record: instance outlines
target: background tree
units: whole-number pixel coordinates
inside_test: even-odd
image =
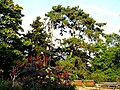
[[[91,75],[94,80],[95,78],[96,82],[99,77],[100,80],[99,81],[115,81],[119,80],[120,72],[119,67],[120,69],[120,47],[119,43],[120,35],[118,34],[112,33],[114,34],[106,34],[105,37],[105,42],[101,43],[101,44],[99,43],[95,45],[97,50],[95,57],[93,58],[91,62],[92,66],[92,75]],[[100,75],[101,73],[99,72],[102,72],[102,75]],[[102,76],[101,78],[98,76]]]
[[[36,18],[35,22],[34,20],[32,24],[29,25],[34,29],[28,31],[28,32],[25,36],[25,38],[31,42],[31,45],[27,47],[26,46],[26,50],[28,47],[29,52],[28,50],[29,54],[29,56],[32,55],[40,54],[39,55],[42,53],[43,55],[41,56],[45,55],[43,56],[49,56],[49,51],[48,52],[47,47],[49,50],[50,47],[50,46],[49,42],[50,44],[49,37],[48,33],[45,28],[44,21],[42,23],[40,16],[36,17]],[[39,57],[40,59],[40,56]]]

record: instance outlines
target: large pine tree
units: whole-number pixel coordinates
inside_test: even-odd
[[[70,32],[68,33],[72,36],[70,38],[64,39],[63,38],[63,43],[61,43],[62,48],[59,48],[58,52],[57,53],[59,52],[59,54],[63,55],[63,53],[66,53],[67,56],[70,55],[66,60],[58,62],[57,64],[59,64],[62,68],[62,69],[70,72],[71,73],[77,74],[79,77],[80,78],[87,78],[88,71],[87,64],[91,59],[93,57],[91,57],[92,55],[95,51],[94,43],[102,41],[100,37],[104,35],[102,27],[103,26],[107,23],[97,23],[90,15],[86,13],[81,9],[78,7],[73,7],[67,6],[69,7],[64,7],[60,5],[57,6],[53,6],[51,11],[46,14],[47,18],[48,17],[50,24],[53,27],[50,29],[58,30],[60,31],[60,35],[64,35],[65,32]]]
[[[21,7],[17,4],[15,5],[13,1],[11,0],[0,0],[0,65],[1,63],[0,68],[9,69],[10,65],[11,65],[19,60],[21,60],[22,56],[21,48],[22,46],[22,41],[20,39],[20,35],[19,31],[23,31],[22,26],[21,28],[22,21],[22,17],[24,16],[21,12],[23,8]]]

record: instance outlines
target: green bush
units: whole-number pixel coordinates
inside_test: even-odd
[[[8,80],[0,80],[0,89],[3,90],[9,90],[10,86],[10,81]]]
[[[16,83],[15,84],[14,88],[13,86],[12,88],[12,84],[10,80],[6,80],[2,79],[1,81],[0,79],[0,90],[22,90],[22,87]]]

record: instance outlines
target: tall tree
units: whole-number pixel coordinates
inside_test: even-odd
[[[21,7],[17,4],[15,5],[13,1],[11,0],[0,0],[0,64],[1,62],[0,68],[10,68],[8,67],[14,63],[12,62],[15,62],[17,60],[21,60],[22,56],[22,52],[19,50],[21,50],[22,42],[20,39],[20,35],[19,31],[23,31],[22,26],[21,28],[22,21],[22,17],[24,16],[21,12],[23,8]]]
[[[74,64],[73,66],[77,68],[78,71],[82,72],[87,70],[87,66],[88,66],[87,64],[92,57],[91,57],[92,55],[95,51],[94,43],[99,42],[103,39],[99,38],[104,35],[102,27],[103,26],[107,23],[98,23],[91,17],[81,9],[78,7],[73,7],[67,6],[69,7],[64,7],[60,5],[57,6],[53,6],[51,11],[46,14],[47,18],[48,17],[50,24],[53,27],[50,29],[59,30],[60,30],[60,35],[63,35],[65,31],[66,32],[70,32],[69,33],[71,36],[71,38],[67,39],[63,39],[62,47],[61,52],[65,53],[72,56],[70,57],[72,58],[67,59],[67,63],[68,62],[72,64],[66,64],[69,66],[69,65]],[[80,75],[80,73],[76,73],[80,76],[84,78],[86,78],[85,74]],[[65,65],[63,66],[65,69],[66,65],[65,64],[61,64],[60,63],[62,62],[61,60],[59,64],[62,65],[60,66]],[[81,69],[84,65],[84,69],[86,69],[86,70]],[[80,63],[81,61],[82,63],[82,64]],[[73,59],[76,58],[78,59]],[[64,63],[64,60],[63,62]],[[73,63],[74,62],[76,63]],[[73,69],[74,71],[74,68]]]
[[[45,31],[45,27],[44,22],[42,22],[40,17],[39,16],[37,17],[36,18],[35,22],[34,20],[32,24],[29,25],[33,28],[33,29],[29,31],[28,32],[26,35],[27,38],[31,41],[32,45],[37,53],[44,52],[44,53],[48,53],[46,49],[48,48],[46,47],[50,45],[47,44],[50,43],[49,40],[49,34],[48,36],[46,29]]]

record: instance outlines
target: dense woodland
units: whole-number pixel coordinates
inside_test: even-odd
[[[35,20],[30,25],[32,29],[28,31],[28,32],[24,34],[24,30],[21,25],[22,25],[22,17],[25,17],[22,13],[23,8],[17,4],[15,5],[12,0],[0,0],[0,71],[0,76],[5,80],[12,80],[14,86],[14,81],[20,77],[22,78],[27,77],[30,80],[36,80],[35,78],[26,76],[34,75],[29,71],[37,72],[36,77],[38,77],[39,73],[48,70],[54,69],[58,66],[60,71],[69,74],[69,80],[95,80],[95,82],[108,81],[120,81],[120,32],[116,33],[108,34],[104,33],[103,26],[107,24],[103,22],[98,22],[92,17],[78,6],[72,7],[66,7],[59,5],[51,7],[51,11],[46,12],[44,19],[37,15]],[[63,36],[63,39],[57,38],[53,42],[52,31],[58,31],[59,35]],[[57,40],[61,40],[61,41],[57,48],[53,43],[57,41]],[[64,37],[65,32],[69,34],[69,38]],[[57,76],[58,76],[55,72],[53,80]],[[39,68],[35,67],[39,64]]]

